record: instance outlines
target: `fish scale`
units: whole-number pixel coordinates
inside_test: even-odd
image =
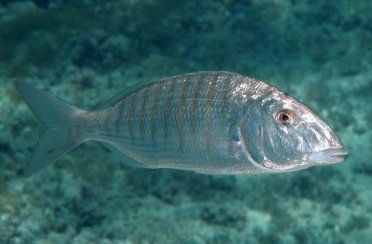
[[[114,140],[118,147],[128,155],[135,159],[145,160],[153,167],[161,167],[164,162],[170,163],[183,164],[187,166],[194,165],[199,167],[200,162],[194,162],[204,154],[218,154],[218,151],[212,151],[220,148],[214,139],[211,131],[221,129],[220,137],[229,137],[229,124],[228,114],[222,114],[220,109],[228,107],[223,103],[228,103],[228,100],[216,99],[220,97],[227,97],[231,89],[225,89],[235,84],[234,79],[235,75],[220,72],[218,73],[208,73],[194,74],[162,80],[129,95],[116,104],[112,114],[106,116],[113,117],[122,116],[126,118],[126,124],[121,125],[120,128],[115,128],[115,124],[107,125],[102,124],[101,136],[109,140]],[[216,157],[209,156],[215,163]],[[120,121],[120,118],[116,118],[112,121]],[[155,162],[154,158],[161,162]],[[136,107],[131,105],[136,103]],[[205,148],[201,152],[200,148]],[[227,159],[219,156],[223,160]]]
[[[94,111],[86,111],[67,104],[27,84],[17,81],[16,86],[19,92],[44,127],[44,131],[30,161],[30,165],[25,174],[29,175],[40,170],[83,142],[90,140],[98,141],[122,158],[124,163],[131,166],[149,168],[169,168],[193,171],[206,174],[225,174],[272,173],[285,172],[303,169],[311,166],[341,162],[346,153],[341,143],[330,127],[308,108],[292,97],[263,82],[233,73],[218,71],[185,74],[139,84],[119,93],[100,105]]]

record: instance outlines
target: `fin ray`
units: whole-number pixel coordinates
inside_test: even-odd
[[[55,161],[63,155],[79,145],[85,140],[74,127],[75,121],[84,111],[66,103],[63,101],[35,88],[31,85],[20,81],[16,81],[15,85],[19,93],[30,109],[43,126],[44,130],[41,135],[29,163],[28,167],[24,173],[24,176],[29,176],[43,169],[48,165]]]

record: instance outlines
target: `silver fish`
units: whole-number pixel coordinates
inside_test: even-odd
[[[66,153],[85,141],[92,140],[101,142],[108,148],[119,155],[127,165],[148,168],[169,168],[194,171],[198,173],[222,175],[243,174],[276,173],[300,170],[313,166],[338,163],[342,161],[346,151],[338,138],[329,126],[307,107],[294,98],[263,82],[234,73],[224,72],[196,72],[140,84],[118,94],[102,104],[94,111],[87,111],[74,107],[39,90],[28,84],[19,81],[15,82],[16,88],[36,117],[42,124],[44,129],[25,174],[30,175],[44,168]]]

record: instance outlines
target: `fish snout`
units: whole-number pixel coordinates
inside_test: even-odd
[[[306,161],[317,163],[322,163],[333,164],[342,162],[344,159],[344,157],[347,153],[343,147],[339,147],[341,148],[330,148],[316,152],[308,153],[302,158]]]

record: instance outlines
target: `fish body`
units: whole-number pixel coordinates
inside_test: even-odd
[[[345,153],[340,141],[327,124],[302,103],[266,83],[234,73],[224,72],[197,72],[162,79],[137,85],[111,98],[92,111],[85,111],[67,104],[25,83],[15,82],[18,91],[45,128],[26,173],[28,175],[38,171],[81,143],[90,140],[100,141],[109,149],[119,155],[127,165],[148,168],[169,168],[194,171],[198,173],[219,175],[284,172],[298,170],[317,165],[341,162]]]

